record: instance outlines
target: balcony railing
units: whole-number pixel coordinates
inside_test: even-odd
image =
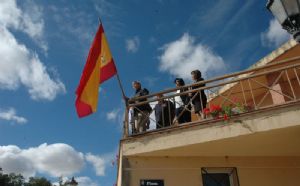
[[[230,120],[231,117],[239,115],[243,113],[251,112],[270,107],[275,107],[279,105],[300,101],[300,56],[276,62],[260,67],[234,73],[199,82],[176,88],[172,88],[145,96],[129,99],[126,106],[124,125],[124,137],[139,135],[147,133],[151,131],[160,130],[166,128],[170,129],[179,125],[188,125],[196,122],[200,124],[206,122],[211,121]],[[178,104],[176,97],[184,95],[189,96],[189,101],[182,108],[180,113],[175,116],[175,105]],[[194,107],[193,102],[200,99],[201,115],[200,119],[193,113]],[[152,127],[142,131],[136,131],[136,127],[138,122],[142,122]],[[185,116],[188,111],[192,118],[191,122],[180,123],[180,118]],[[139,109],[141,105],[150,104],[153,109],[149,112],[143,112]],[[153,108],[159,103],[165,106],[158,112]],[[203,100],[203,90],[207,98],[206,109]],[[132,112],[133,110],[141,116],[138,121]],[[160,116],[155,118],[155,111],[158,116]],[[176,91],[183,90],[179,93]],[[159,118],[160,122],[156,121]]]

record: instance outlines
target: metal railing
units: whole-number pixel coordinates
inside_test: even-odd
[[[144,96],[129,99],[126,105],[124,124],[124,137],[156,130],[167,127],[170,128],[179,125],[187,125],[192,121],[196,120],[200,123],[209,120],[227,120],[234,115],[261,109],[267,107],[272,107],[283,104],[300,101],[300,56],[276,62],[260,67],[238,72],[191,84],[185,86],[168,89],[163,91]],[[144,108],[148,103],[152,109],[145,110]],[[198,115],[193,114],[195,110],[200,110]]]

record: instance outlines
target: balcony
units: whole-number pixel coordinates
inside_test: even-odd
[[[222,76],[196,83],[187,85],[179,88],[173,88],[141,97],[130,99],[126,109],[124,128],[124,139],[139,137],[165,131],[175,130],[181,128],[185,128],[197,125],[210,126],[214,123],[222,122],[225,124],[234,121],[238,121],[241,117],[254,115],[258,113],[265,112],[275,109],[283,108],[298,104],[300,100],[300,65],[299,46],[294,46],[285,53],[270,54],[269,58],[275,58],[267,62],[267,57],[262,60],[253,67],[247,70]],[[134,124],[130,115],[132,109],[139,110],[137,106],[149,103],[153,108],[159,100],[165,100],[172,104],[176,105],[175,97],[182,95],[194,95],[190,100],[189,104],[192,105],[192,101],[199,96],[201,101],[201,110],[204,110],[200,91],[204,91],[207,97],[207,104],[206,108],[211,110],[212,107],[217,106],[223,108],[216,117],[202,115],[202,119],[198,119],[193,112],[193,107],[189,108],[186,105],[185,110],[191,113],[192,118],[191,122],[178,124],[178,121],[182,115],[182,112],[178,117],[173,118],[174,112],[173,107],[168,107],[167,113],[162,113],[163,116],[171,118],[167,123],[156,124],[157,122],[153,112],[145,117],[149,118],[151,127],[146,131],[138,133],[133,133]],[[179,89],[186,89],[182,93],[176,93]],[[157,95],[164,95],[158,99]],[[196,86],[201,88],[191,89]],[[146,101],[139,101],[147,99]]]

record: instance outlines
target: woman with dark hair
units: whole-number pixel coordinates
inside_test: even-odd
[[[205,93],[204,90],[199,90],[201,91],[193,92],[191,95],[192,102],[194,107],[194,111],[198,116],[199,119],[201,119],[201,114],[202,110],[206,107],[207,102],[207,98]],[[195,83],[197,83],[203,81],[205,80],[203,79],[200,71],[199,70],[195,70],[191,72],[192,78],[194,82]],[[195,85],[190,88],[194,89],[197,89],[205,86],[205,83],[202,84],[196,85]]]
[[[191,105],[189,104],[190,100],[189,96],[186,93],[185,95],[175,96],[176,117],[179,124],[182,123],[186,123],[191,121],[191,115],[190,111],[191,109]],[[173,81],[176,85],[176,87],[181,87],[185,85],[185,83],[183,79],[181,78],[177,78]],[[178,92],[175,93],[180,93],[184,92],[188,90],[187,88],[182,88],[176,91]]]

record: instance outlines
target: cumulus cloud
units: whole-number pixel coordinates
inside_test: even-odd
[[[226,70],[223,58],[214,53],[210,48],[200,43],[196,43],[195,38],[187,33],[185,33],[182,37],[177,40],[164,45],[161,49],[163,52],[159,58],[160,62],[159,67],[160,71],[167,72],[172,75],[187,79],[190,79],[190,73],[192,70],[199,69],[204,76],[209,76],[214,75],[222,71]]]
[[[0,146],[0,163],[1,167],[5,173],[19,173],[28,178],[28,177],[33,176],[35,175],[36,171],[34,166],[30,160],[22,154],[22,150],[18,147],[16,146],[10,145],[8,146]]]
[[[126,40],[126,48],[128,52],[134,53],[138,51],[140,44],[140,40],[138,36],[133,36],[135,37]]]
[[[7,28],[13,28],[13,29],[21,31],[25,33],[39,45],[43,50],[47,51],[47,43],[44,38],[44,23],[42,11],[42,8],[36,4],[32,1],[28,1],[25,5],[22,10],[18,7],[15,0],[10,0],[12,1],[1,1],[0,4],[0,24]]]
[[[99,176],[104,176],[106,168],[114,159],[116,152],[106,154],[102,155],[97,155],[90,153],[85,154],[81,152],[77,151],[71,146],[67,144],[62,143],[48,144],[44,143],[36,147],[31,147],[26,149],[22,149],[19,147],[14,145],[0,146],[0,167],[3,169],[4,173],[13,173],[22,174],[26,178],[34,176],[37,174],[45,174],[49,175],[53,177],[63,177],[63,181],[69,180],[68,177],[80,172],[87,163],[91,164],[95,170],[95,174]],[[96,183],[87,177],[79,177],[75,179],[81,184],[78,185],[85,186],[97,185]]]
[[[87,161],[91,163],[93,166],[96,172],[96,175],[100,176],[104,176],[105,174],[105,162],[106,162],[104,158],[99,156],[94,155],[90,153],[88,153],[85,157]]]
[[[78,186],[97,186],[99,185],[90,178],[85,176],[81,177],[78,177],[74,179],[78,182]]]
[[[272,19],[269,24],[269,26],[267,30],[261,34],[261,39],[263,46],[272,47],[278,47],[289,39],[290,39],[290,35],[288,34],[286,30],[282,29],[281,25],[280,25],[276,19]]]
[[[74,148],[66,144],[60,143],[53,144],[49,145],[45,143],[39,146],[26,149],[22,149],[16,146],[12,145],[4,146],[0,146],[0,164],[5,173],[9,173],[13,172],[22,174],[27,178],[31,176],[35,176],[37,172],[40,173],[45,173],[55,177],[60,177],[58,176],[64,175],[68,176],[78,172],[82,169],[85,163],[84,160],[84,156],[81,152],[77,152]]]
[[[0,24],[6,27],[9,27],[18,28],[20,24],[20,19],[22,12],[18,7],[17,9],[16,1],[12,0],[10,1],[1,1],[0,4]]]
[[[0,119],[12,122],[12,123],[23,124],[27,123],[27,119],[23,117],[19,116],[16,114],[16,110],[14,108],[10,108],[8,109],[0,109]]]
[[[9,29],[14,29],[25,33],[34,39],[39,39],[42,37],[43,23],[40,19],[39,9],[33,5],[30,13],[23,13],[21,9],[18,8],[15,1],[0,1],[0,54],[2,58],[0,62],[0,89],[16,90],[21,85],[26,87],[32,99],[37,100],[43,99],[46,100],[52,100],[60,93],[65,93],[66,91],[65,86],[58,77],[51,77],[47,69],[39,58],[37,54],[31,51],[23,44],[18,41]],[[37,11],[37,16],[33,13]]]

